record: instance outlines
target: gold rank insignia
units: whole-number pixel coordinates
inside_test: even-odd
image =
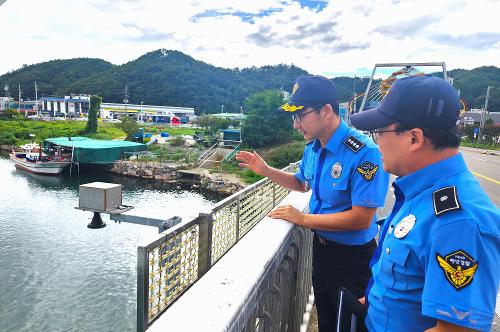
[[[440,266],[449,282],[458,290],[459,290],[470,284],[477,269],[478,265],[473,258],[471,258],[464,250],[460,250],[453,253],[446,255],[444,258],[438,254],[436,254],[436,258],[439,265]]]
[[[367,182],[373,180],[378,169],[378,165],[374,165],[374,164],[368,161],[357,167],[357,170]]]

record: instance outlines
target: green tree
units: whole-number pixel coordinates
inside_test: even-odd
[[[133,134],[137,133],[139,130],[139,126],[135,119],[131,118],[127,116],[125,116],[121,118],[121,123],[117,126],[121,129],[127,134],[127,140],[132,140]]]
[[[97,125],[98,127],[97,116],[98,114],[100,109],[100,105],[102,101],[102,98],[98,96],[92,95],[90,98],[90,102],[88,116],[88,120],[87,125],[84,132],[88,134],[97,133]]]
[[[245,108],[247,111],[247,117],[242,124],[242,138],[244,143],[254,148],[266,147],[290,141],[293,134],[293,126],[291,116],[275,110],[283,103],[282,93],[278,90],[266,90],[255,94],[248,98],[245,103]]]

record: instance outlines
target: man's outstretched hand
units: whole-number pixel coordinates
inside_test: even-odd
[[[240,161],[239,166],[247,168],[260,175],[264,175],[264,173],[269,167],[265,161],[254,151],[253,152],[241,151],[236,156],[236,160]]]

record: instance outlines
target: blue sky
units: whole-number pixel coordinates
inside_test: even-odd
[[[155,0],[53,0],[49,1],[29,0],[0,0],[0,28],[2,32],[1,42],[4,46],[0,63],[0,74],[19,68],[24,64],[31,64],[56,59],[83,57],[101,58],[116,64],[122,64],[133,60],[145,53],[162,48],[181,51],[197,59],[216,66],[228,68],[270,65],[283,63],[299,66],[312,74],[359,76],[369,75],[375,63],[402,62],[446,62],[448,69],[461,68],[469,69],[484,65],[500,66],[500,27],[497,16],[500,11],[500,1],[492,0],[463,1],[459,0],[430,1],[426,0],[334,0],[182,0],[174,2]]]

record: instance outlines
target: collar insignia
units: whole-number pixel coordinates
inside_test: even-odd
[[[373,180],[378,169],[378,165],[374,165],[374,164],[368,161],[357,167],[357,170],[367,182]]]
[[[342,165],[338,162],[336,162],[333,166],[331,170],[331,174],[332,178],[336,179],[340,177],[342,172]]]
[[[436,254],[436,258],[439,265],[443,271],[446,277],[449,282],[456,290],[460,290],[471,283],[478,266],[478,263],[469,255],[463,250],[458,251],[454,252],[447,255],[444,258],[438,254]]]
[[[416,217],[414,215],[410,214],[402,219],[394,228],[394,236],[399,239],[400,239],[406,236],[411,230],[414,226],[416,221]]]
[[[458,199],[455,186],[451,186],[449,187],[445,187],[440,189],[433,192],[433,201],[434,205],[435,215],[438,216],[446,212],[461,209]]]
[[[365,145],[362,142],[353,136],[349,136],[343,143],[350,149],[354,152],[356,153]]]

